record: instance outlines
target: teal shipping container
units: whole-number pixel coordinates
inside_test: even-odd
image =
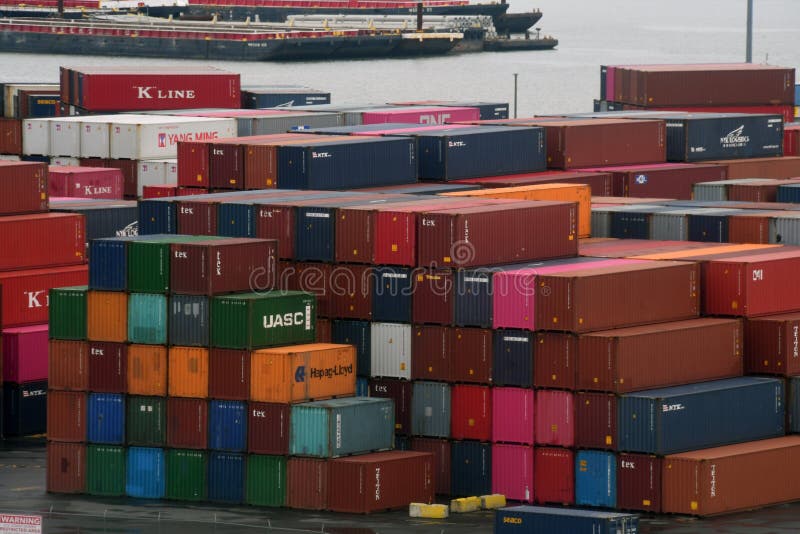
[[[390,399],[363,397],[352,397],[299,404],[292,406],[290,421],[290,455],[320,457],[324,458],[344,456],[357,453],[392,449],[395,425],[394,416],[394,402]]]
[[[165,345],[167,341],[167,300],[166,296],[159,294],[130,293],[128,300],[128,341],[132,343]]]

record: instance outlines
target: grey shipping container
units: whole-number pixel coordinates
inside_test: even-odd
[[[517,506],[499,509],[495,516],[495,534],[517,533],[530,534],[541,533],[600,534],[638,534],[638,515],[588,510],[525,506]]]
[[[800,377],[789,377],[787,380],[787,406],[788,424],[787,433],[797,434],[800,433]]]
[[[249,123],[244,125],[240,121],[239,126],[244,128],[244,131],[239,130],[238,136],[251,136],[284,133],[288,131],[303,130],[310,128],[341,126],[342,116],[338,113],[297,113],[291,114],[256,117],[249,119]]]
[[[168,323],[169,329],[169,344],[181,346],[209,346],[209,305],[207,296],[183,295],[170,295]]]
[[[771,243],[789,245],[800,245],[800,213],[794,212],[787,212],[784,214],[770,219],[769,239]]]
[[[412,435],[447,438],[450,436],[451,405],[451,393],[449,384],[437,382],[415,381],[413,385],[412,398]]]
[[[693,215],[708,216],[720,213],[726,213],[730,210],[719,208],[705,208],[701,209],[682,209],[664,210],[653,214],[650,220],[650,240],[688,241],[690,230],[690,219]]]
[[[373,322],[371,326],[371,339],[370,344],[371,348],[370,375],[374,377],[389,377],[411,379],[411,325],[398,323],[383,323]]]
[[[756,184],[760,182],[770,182],[773,180],[758,178],[746,178],[742,179],[721,180],[697,183],[693,185],[693,199],[699,201],[724,201],[728,200],[728,187],[732,185],[747,184]]]

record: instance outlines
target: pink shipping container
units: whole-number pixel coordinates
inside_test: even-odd
[[[19,383],[48,379],[48,324],[27,327],[4,329],[2,333],[2,367],[0,367],[0,378],[4,381]]]
[[[551,390],[536,390],[535,439],[537,445],[554,445],[566,447],[574,447],[574,395],[571,391]]]
[[[568,449],[553,447],[535,447],[534,493],[536,502],[542,504],[554,503],[568,505],[574,503],[574,452]]]
[[[530,389],[503,387],[494,387],[492,391],[492,440],[497,443],[513,443],[530,445],[534,444],[534,391]]]
[[[124,195],[124,180],[122,170],[115,168],[63,166],[51,166],[49,170],[48,186],[50,197],[90,198],[95,199],[122,199]]]
[[[362,112],[362,124],[393,123],[407,123],[433,125],[441,125],[447,122],[480,120],[480,112],[478,108],[464,107],[417,107],[413,108],[399,108],[395,109],[389,108]]]
[[[505,495],[506,499],[514,501],[533,502],[534,498],[534,447],[522,445],[494,444],[492,448],[492,493]]]

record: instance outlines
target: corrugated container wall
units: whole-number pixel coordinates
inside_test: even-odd
[[[581,450],[576,452],[575,463],[575,499],[577,505],[611,508],[615,508],[617,499],[617,461],[615,453],[603,451]]]
[[[530,506],[518,506],[499,509],[495,517],[495,534],[504,534],[520,532],[519,525],[524,525],[525,532],[568,532],[578,534],[637,534],[639,530],[638,516],[629,514],[584,510],[534,507]]]
[[[166,481],[164,449],[154,448],[130,447],[127,452],[126,487],[126,494],[132,497],[154,499],[164,498]]]
[[[446,438],[450,438],[451,418],[451,388],[448,384],[436,382],[416,381],[413,383],[412,406],[412,435]]]
[[[492,460],[492,446],[488,443],[481,443],[474,441],[452,441],[451,446],[451,496],[463,496],[486,495],[491,493],[492,476],[491,472]]]
[[[570,449],[551,447],[535,447],[535,463],[534,491],[536,502],[544,504],[549,503],[568,505],[574,503],[574,486],[575,482],[574,471],[574,452]]]
[[[492,492],[501,494],[510,500],[526,502],[534,502],[534,450],[533,446],[505,444],[493,444],[492,449]]]
[[[370,375],[374,377],[389,377],[411,379],[411,326],[406,324],[390,323],[371,323],[371,339],[370,343],[371,351]]]

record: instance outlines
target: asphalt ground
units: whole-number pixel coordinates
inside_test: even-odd
[[[339,534],[475,534],[492,532],[493,513],[487,512],[453,515],[445,520],[423,520],[409,518],[406,511],[380,513],[366,516],[211,504],[185,504],[163,501],[48,494],[45,490],[45,440],[35,438],[0,442],[0,513],[34,514],[43,516],[43,532],[63,534],[83,533],[244,534],[318,533]],[[674,516],[641,516],[640,534],[779,534],[800,533],[800,502],[708,519]]]

